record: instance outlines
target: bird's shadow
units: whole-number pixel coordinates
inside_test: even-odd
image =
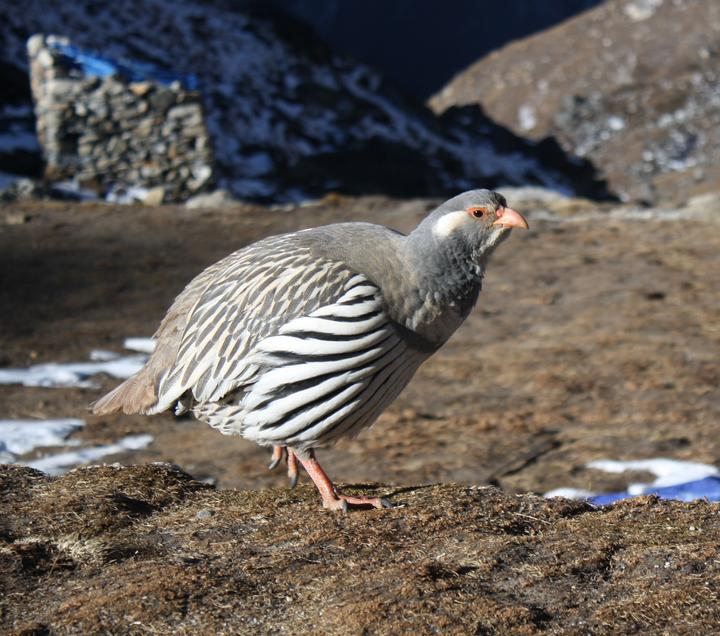
[[[398,487],[397,487],[378,496],[390,500],[398,496],[423,489],[431,488],[437,485],[436,483]],[[370,492],[376,493],[385,489],[388,485],[380,483],[348,483],[341,486],[341,491],[345,492],[348,490]],[[407,503],[402,501],[391,501],[394,508],[403,507]],[[355,509],[369,508],[373,506],[369,505],[367,506],[354,506]]]

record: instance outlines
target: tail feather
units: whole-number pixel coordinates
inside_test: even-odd
[[[95,415],[105,415],[118,412],[129,414],[146,413],[157,401],[155,383],[146,366],[100,399],[90,404],[89,409]]]
[[[158,405],[158,388],[160,380],[175,362],[180,344],[189,316],[202,294],[217,274],[223,271],[235,256],[231,255],[208,268],[190,282],[176,298],[153,337],[155,341],[155,349],[145,366],[135,374],[106,395],[89,406],[90,411],[97,416],[120,412],[127,414],[153,414],[159,412],[156,406],[164,406],[163,410],[174,404],[174,400],[164,397],[163,404]]]

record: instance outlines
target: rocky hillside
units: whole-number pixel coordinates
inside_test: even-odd
[[[453,106],[479,103],[493,119],[534,140],[551,134],[556,137],[567,152],[592,160],[609,180],[610,187],[625,199],[681,203],[692,194],[720,187],[720,4],[714,0],[683,2],[667,0],[611,0],[542,34],[513,43],[463,71],[430,101],[433,109],[440,113]]]
[[[374,634],[716,633],[720,618],[719,506],[702,502],[687,504],[642,498],[601,510],[579,502],[503,494],[492,487],[436,486],[395,488],[383,486],[363,487],[390,497],[397,509],[340,514],[321,511],[312,487],[257,492],[213,490],[170,465],[79,469],[56,479],[16,465],[0,467],[0,618],[4,632],[18,635],[83,633],[230,634]]]
[[[377,72],[332,54],[307,28],[285,16],[264,9],[265,3],[242,3],[242,10],[223,3],[165,2],[158,0],[126,0],[110,3],[88,0],[59,5],[41,0],[29,0],[20,5],[0,7],[0,70],[16,80],[27,68],[25,40],[36,32],[66,35],[78,46],[99,50],[112,58],[131,58],[198,77],[206,102],[208,122],[222,183],[240,196],[261,199],[296,199],[330,190],[353,192],[382,191],[393,194],[444,193],[482,184],[490,186],[500,183],[537,183],[565,191],[577,189],[578,175],[588,176],[588,167],[503,132],[499,140],[486,118],[474,118],[470,128],[457,119],[440,121],[421,105],[409,102],[389,87]],[[4,107],[6,135],[0,135],[0,147],[13,144],[23,122],[28,126],[28,102],[21,85],[8,96]]]

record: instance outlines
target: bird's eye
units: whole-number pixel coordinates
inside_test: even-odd
[[[484,217],[487,212],[487,209],[483,207],[474,207],[476,208],[471,208],[468,210],[469,214],[475,218],[480,218]]]

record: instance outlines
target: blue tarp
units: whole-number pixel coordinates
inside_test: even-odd
[[[720,477],[707,477],[702,479],[671,486],[656,488],[648,488],[642,495],[656,495],[662,499],[678,500],[687,502],[699,499],[706,499],[712,502],[720,502]],[[640,495],[632,495],[627,492],[618,492],[599,495],[588,498],[589,502],[596,505],[607,505],[623,499],[635,497]]]
[[[152,64],[129,59],[113,60],[92,51],[81,49],[75,46],[55,42],[48,45],[62,54],[74,66],[80,69],[85,75],[101,77],[117,75],[130,82],[137,82],[149,80],[168,85],[176,81],[188,90],[198,90],[199,84],[197,77],[190,74],[179,74],[161,69]]]

